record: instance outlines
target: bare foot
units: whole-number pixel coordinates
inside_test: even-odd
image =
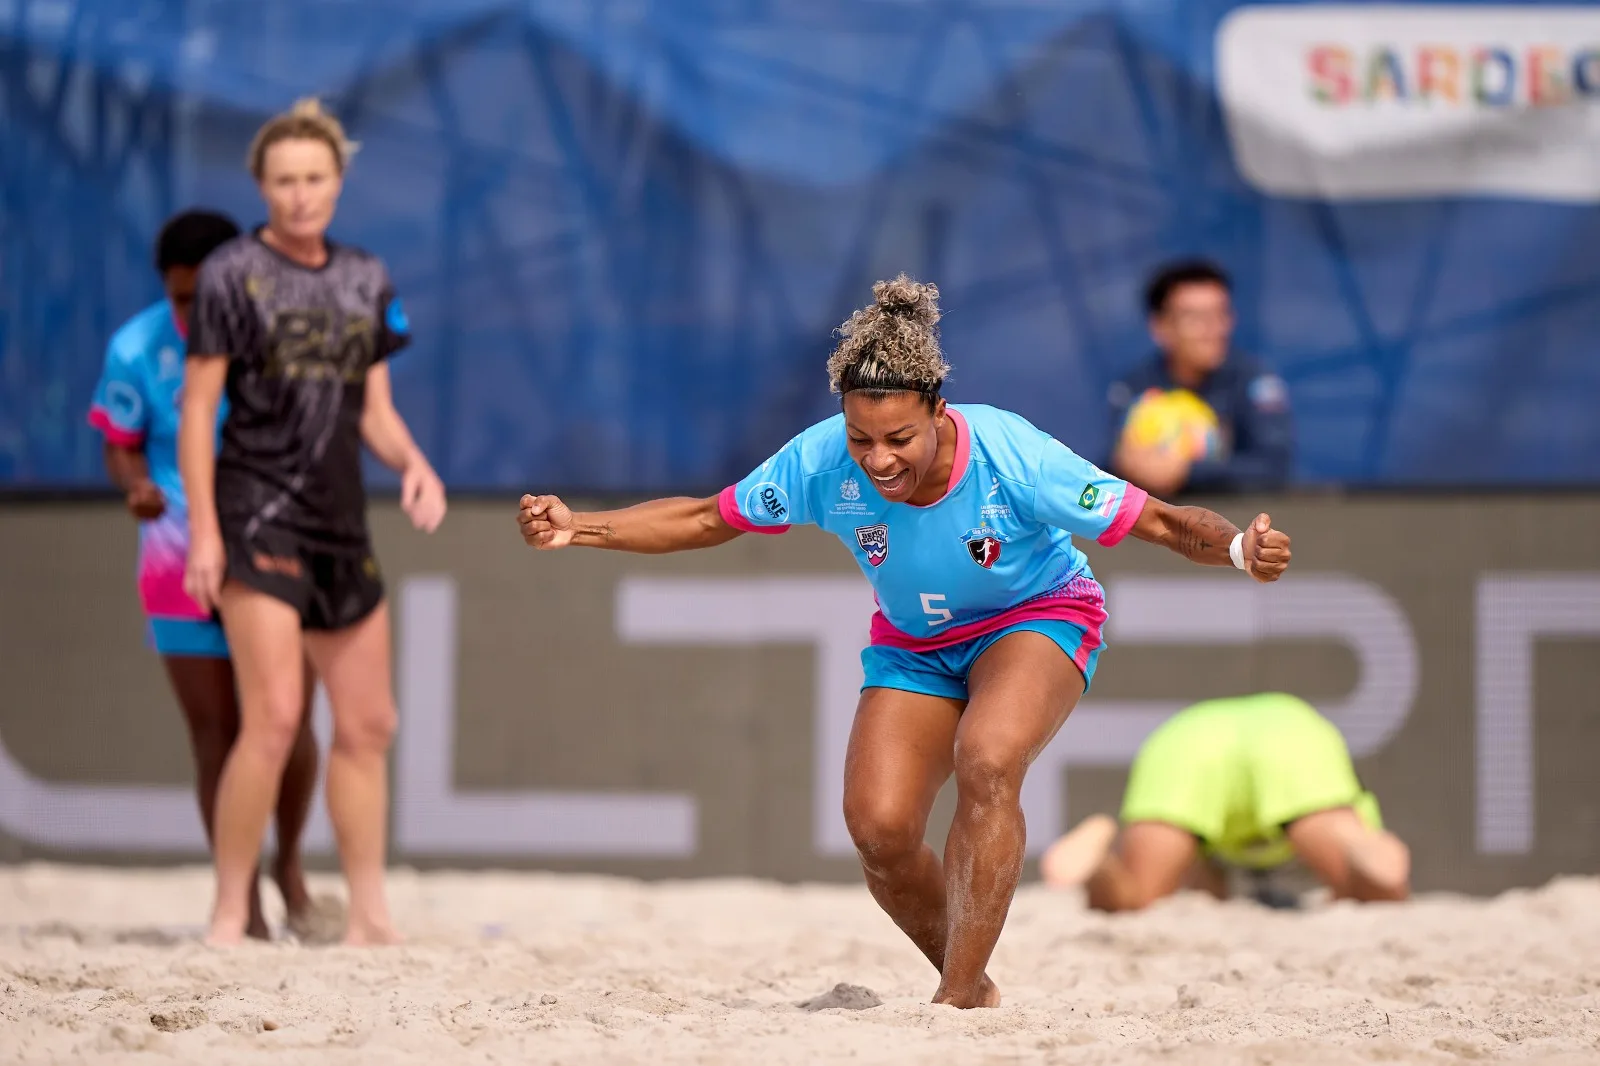
[[[228,947],[240,945],[251,928],[253,915],[249,909],[239,910],[214,904],[213,912],[204,941],[210,947]]]
[[[391,946],[403,943],[403,937],[385,920],[381,922],[357,919],[353,916],[349,919],[342,943],[346,946],[362,947],[369,946]]]
[[[934,997],[933,1003],[954,1006],[960,1009],[983,1008],[995,1008],[1001,1006],[1001,995],[996,984],[985,974],[975,993],[965,996],[958,996],[941,988]]]
[[[213,919],[204,939],[205,945],[209,947],[232,947],[240,945],[245,937],[246,929],[236,922],[225,922]]]
[[[1040,869],[1043,880],[1052,887],[1061,889],[1077,887],[1086,883],[1103,862],[1115,839],[1118,827],[1116,820],[1105,814],[1096,814],[1086,819],[1050,845],[1040,860]]]

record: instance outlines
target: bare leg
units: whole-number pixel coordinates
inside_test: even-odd
[[[225,763],[239,732],[239,712],[232,661],[226,658],[198,656],[165,656],[163,663],[185,718],[195,763],[197,796],[208,843],[215,843],[215,811],[218,787]],[[269,939],[270,934],[261,907],[258,872],[253,872],[250,881],[245,935],[257,939]]]
[[[1410,857],[1408,849],[1393,833],[1369,829],[1354,811],[1347,807],[1320,811],[1297,819],[1288,826],[1288,837],[1297,855],[1337,899],[1352,899],[1365,902],[1406,900],[1409,896]]]
[[[388,813],[387,754],[397,721],[390,671],[390,628],[386,603],[381,605],[366,618],[342,630],[306,633],[307,647],[317,671],[328,688],[335,724],[327,781],[327,796],[349,892],[349,913],[344,943],[351,945],[389,944],[400,941],[390,916],[384,886]]]
[[[303,695],[300,725],[282,777],[276,811],[277,850],[272,873],[284,900],[291,926],[296,925],[312,908],[312,900],[305,880],[301,850],[301,839],[308,820],[317,782],[319,755],[312,724],[311,706],[315,690],[315,675],[308,662],[303,675],[302,690]]]
[[[942,783],[950,777],[954,763],[954,740],[963,704],[958,700],[882,688],[865,689],[854,721],[846,758],[844,800],[845,821],[855,843],[870,894],[938,971],[944,968],[948,923],[945,875],[938,857],[924,841],[927,819]],[[985,992],[998,1001],[998,992],[985,977]]]
[[[1182,887],[1191,890],[1206,893],[1218,901],[1226,901],[1229,897],[1229,886],[1227,873],[1223,867],[1204,857],[1198,857],[1191,867]]]
[[[1106,815],[1096,815],[1082,822],[1048,849],[1040,866],[1048,883],[1060,889],[1085,885],[1089,907],[1108,912],[1138,910],[1185,887],[1204,887],[1215,895],[1224,888],[1196,868],[1201,865],[1196,838],[1187,831],[1164,822],[1142,821],[1125,826],[1116,849],[1111,848],[1116,823]]]
[[[944,853],[949,930],[942,981],[933,1001],[963,1007],[990,1006],[998,1000],[985,989],[985,970],[1006,919],[1023,867],[1026,832],[1020,797],[1025,771],[1064,723],[1084,689],[1083,675],[1054,642],[1039,633],[1022,632],[1003,637],[978,658],[969,675],[970,700],[956,732],[955,765],[958,804]]]
[[[303,665],[299,614],[285,603],[234,582],[223,587],[221,607],[239,686],[241,727],[221,775],[216,802],[215,859],[217,895],[207,942],[216,945],[235,944],[242,938],[249,922],[250,900],[266,826],[278,798],[280,782],[301,725]]]

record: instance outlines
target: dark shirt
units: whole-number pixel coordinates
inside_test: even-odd
[[[321,548],[363,550],[368,542],[361,465],[361,423],[368,369],[409,343],[409,327],[382,261],[361,249],[329,242],[327,263],[316,269],[297,263],[267,246],[256,232],[239,237],[214,251],[200,269],[187,349],[191,356],[228,355],[227,411],[216,467],[216,503],[220,524],[249,540],[263,525],[294,534]]]
[[[1286,387],[1282,379],[1255,360],[1231,352],[1222,366],[1191,390],[1209,405],[1216,414],[1222,440],[1220,454],[1208,456],[1194,463],[1182,491],[1256,491],[1283,488],[1291,477],[1293,453],[1293,421]],[[1108,394],[1113,456],[1131,407],[1149,389],[1167,390],[1180,387],[1170,374],[1165,356],[1157,355],[1137,370],[1112,386]]]

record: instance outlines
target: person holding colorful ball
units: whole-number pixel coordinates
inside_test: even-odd
[[[1149,329],[1160,353],[1110,388],[1111,469],[1120,477],[1158,495],[1186,492],[1233,492],[1275,490],[1288,484],[1292,467],[1293,425],[1287,389],[1281,378],[1256,361],[1232,350],[1233,316],[1230,279],[1219,266],[1201,259],[1167,264],[1153,275],[1144,293]]]

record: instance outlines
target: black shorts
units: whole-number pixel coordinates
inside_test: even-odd
[[[262,529],[247,537],[224,528],[223,535],[227,561],[226,577],[290,605],[299,613],[303,630],[339,630],[358,623],[379,606],[385,595],[381,574],[369,544],[353,548],[329,549],[286,531]]]

